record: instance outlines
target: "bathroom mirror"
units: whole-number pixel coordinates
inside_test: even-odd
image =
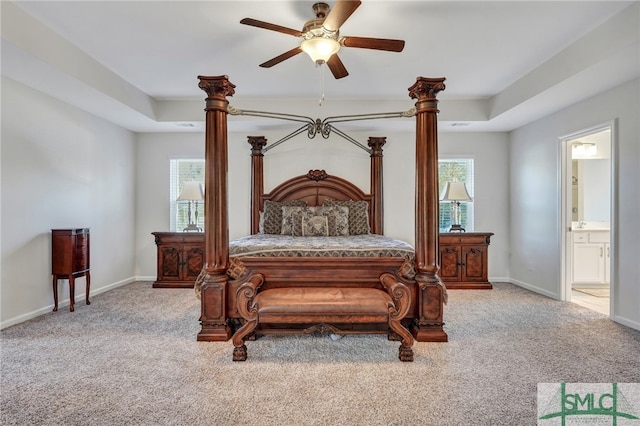
[[[572,149],[572,221],[599,222],[610,222],[611,177],[610,146],[610,130],[606,130],[571,141]]]

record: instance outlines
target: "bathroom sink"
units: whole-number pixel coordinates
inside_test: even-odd
[[[610,227],[609,223],[605,222],[599,222],[595,221],[593,222],[572,222],[571,230],[574,232],[578,232],[582,231],[586,232],[591,231],[610,231]]]

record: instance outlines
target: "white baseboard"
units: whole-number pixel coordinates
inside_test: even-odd
[[[538,288],[534,286],[520,281],[511,279],[505,280],[505,281],[524,288],[539,294],[541,294],[556,300],[561,300],[559,296],[554,293],[544,290]],[[628,327],[638,330],[640,330],[640,323],[618,315],[610,315],[610,319],[615,322]]]
[[[640,330],[640,323],[620,316],[615,315],[611,315],[611,318],[613,321],[626,326],[632,328],[636,330]]]
[[[506,277],[490,277],[489,282],[507,282],[553,299],[560,300],[557,294],[539,288],[533,285]],[[7,320],[0,323],[0,330],[20,323],[44,314],[51,312],[53,308],[53,304],[39,309]],[[92,296],[100,294],[121,286],[129,284],[138,281],[156,281],[156,276],[135,276],[99,288],[91,292]],[[640,323],[624,317],[612,315],[611,319],[616,322],[636,330],[640,330]],[[59,302],[59,307],[68,307],[71,300],[67,299]],[[76,295],[76,301],[83,301],[85,297],[85,293]]]
[[[517,280],[511,279],[506,280],[513,284],[531,291],[545,296],[553,299],[560,300],[560,298],[558,294],[540,288],[531,284],[527,283]]]
[[[54,303],[31,312],[29,312],[7,320],[0,323],[0,330],[26,321],[47,313],[52,312],[54,305]],[[90,296],[94,296],[124,285],[129,284],[137,280],[136,278],[131,277],[105,286],[103,286],[92,290]],[[75,295],[75,302],[84,301],[86,296],[86,291]],[[68,307],[70,304],[70,298],[58,302],[58,310],[62,307]]]

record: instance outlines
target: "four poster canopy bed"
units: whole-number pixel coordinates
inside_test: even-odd
[[[199,341],[232,341],[234,345],[233,360],[244,361],[247,357],[246,341],[265,334],[330,333],[341,335],[359,333],[380,333],[400,342],[399,357],[401,361],[413,361],[413,341],[447,341],[443,319],[446,290],[437,274],[438,266],[437,93],[444,89],[444,78],[419,78],[409,90],[410,97],[417,100],[414,114],[416,119],[415,246],[383,236],[382,148],[386,141],[383,137],[369,138],[370,168],[370,189],[368,194],[350,182],[321,170],[313,170],[285,181],[267,193],[264,192],[263,159],[267,142],[263,136],[248,137],[251,148],[251,235],[229,242],[228,235],[227,177],[228,162],[227,117],[231,110],[226,96],[233,96],[235,87],[226,76],[200,77],[200,86],[208,95],[206,100],[205,249],[205,265],[194,287],[201,300],[201,330],[197,337]]]

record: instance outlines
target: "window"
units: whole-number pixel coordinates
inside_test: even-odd
[[[439,166],[439,192],[441,195],[447,182],[465,182],[467,190],[472,200],[474,196],[474,160],[467,158],[446,158],[438,160]],[[474,231],[474,215],[473,202],[460,202],[461,220],[460,225],[468,232]],[[440,232],[447,232],[452,224],[452,210],[450,202],[440,202],[439,210],[440,220]]]
[[[205,168],[205,163],[203,159],[170,159],[170,230],[174,232],[179,232],[186,228],[189,223],[188,211],[190,202],[186,201],[176,201],[185,183],[191,181],[195,181],[204,184]],[[195,220],[196,213],[193,209],[197,208],[198,218],[196,225],[202,229],[204,225],[204,203],[200,201],[192,205],[192,220]]]

